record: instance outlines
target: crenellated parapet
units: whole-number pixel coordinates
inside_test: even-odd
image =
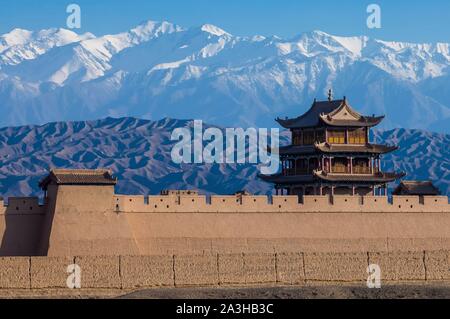
[[[206,196],[202,195],[184,196],[138,196],[114,195],[114,211],[118,213],[177,213],[181,212],[186,213],[190,212],[197,213],[267,213],[280,212],[287,213],[330,212],[347,212],[405,213],[435,213],[450,212],[450,205],[446,196],[428,196],[424,197],[414,196],[395,196],[391,198],[380,196],[366,196],[362,197],[350,196],[304,196],[299,200],[299,196],[249,196],[243,195],[233,196]]]
[[[261,213],[286,212],[290,213],[303,212],[366,212],[389,213],[412,212],[422,213],[426,212],[433,213],[450,212],[450,206],[447,196],[394,196],[390,198],[381,196],[366,196],[362,197],[348,196],[304,196],[300,199],[296,196],[268,196],[230,195],[224,196],[214,195],[210,196],[200,195],[166,195],[156,196],[134,195],[122,195],[114,194],[112,211],[119,213],[155,213],[188,212],[221,213]],[[13,197],[5,199],[0,198],[0,215],[9,214],[36,214],[41,215],[46,213],[46,207],[40,204],[38,197]]]
[[[341,251],[350,252],[373,251],[416,251],[450,249],[450,205],[446,196],[395,196],[391,198],[380,196],[255,196],[242,193],[224,196],[172,191],[159,196],[129,195],[116,194],[108,173],[95,171],[84,174],[72,174],[68,183],[67,172],[60,173],[46,185],[44,205],[40,205],[37,197],[11,198],[0,201],[0,233],[1,237],[0,256],[93,256],[198,254],[239,252],[256,253],[277,251]]]
[[[11,197],[6,199],[6,204],[5,199],[1,198],[0,201],[0,215],[6,215],[4,214],[13,215],[41,215],[45,214],[45,206],[40,204],[38,197]]]

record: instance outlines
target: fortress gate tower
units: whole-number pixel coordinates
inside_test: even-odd
[[[313,105],[305,114],[293,119],[276,119],[281,126],[290,130],[292,134],[292,145],[280,148],[281,173],[274,175],[261,175],[262,180],[275,184],[277,194],[298,195],[382,195],[386,195],[387,184],[403,177],[405,173],[381,172],[381,155],[397,150],[396,146],[379,145],[370,143],[369,138],[370,129],[380,123],[385,117],[365,116],[361,115],[351,107],[345,97],[341,100],[332,100],[330,91],[328,101],[314,101]]]

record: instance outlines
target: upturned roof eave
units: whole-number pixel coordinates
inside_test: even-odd
[[[313,144],[317,150],[324,153],[352,153],[375,154],[387,154],[395,151],[400,148],[397,146],[392,146],[373,144],[360,145],[344,144],[340,144],[332,145],[334,144],[325,143],[317,144]],[[342,149],[344,147],[348,147],[349,149]],[[332,150],[334,146],[336,149]],[[355,148],[351,150],[350,148]]]
[[[331,145],[327,143],[317,143],[313,145],[303,146],[299,146],[291,145],[280,147],[278,154],[284,156],[292,154],[295,155],[299,155],[305,154],[305,155],[326,153],[327,154],[350,154],[354,153],[363,154],[387,154],[395,151],[400,148],[397,146],[390,146],[374,144],[361,145],[343,144],[336,145]],[[338,149],[341,147],[355,148],[353,149]],[[270,149],[267,150],[270,152]]]
[[[380,183],[388,183],[393,182],[404,177],[407,173],[384,173],[380,176],[374,175],[362,175],[340,174],[323,174],[323,172],[314,172],[314,175],[318,178],[325,181],[332,182],[357,182]]]
[[[320,120],[326,125],[330,127],[374,127],[378,125],[384,120],[385,116],[373,117],[363,117],[359,120],[330,120],[325,117],[327,116],[320,116]],[[371,119],[368,121],[364,121],[364,119]]]
[[[334,100],[332,101],[315,101],[311,106],[305,113],[298,117],[284,120],[279,118],[275,119],[281,126],[287,129],[298,128],[311,128],[316,127],[319,123],[319,114],[323,113],[328,114],[343,105],[344,100]],[[302,120],[308,122],[303,124],[299,124],[297,123],[302,121]]]

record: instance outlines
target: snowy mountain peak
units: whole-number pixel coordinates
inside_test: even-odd
[[[87,38],[91,37],[92,35],[88,33],[81,36],[74,32],[73,31],[61,28],[53,28],[42,30],[36,33],[34,40],[43,43],[47,42],[45,43],[49,46],[53,46],[51,44],[55,46],[61,46],[80,41]]]
[[[331,35],[322,31],[315,30],[311,32],[302,33],[291,41],[298,43],[296,44],[307,53],[323,53],[321,52],[330,53],[343,52],[352,55],[361,56],[361,52],[369,38],[361,36],[349,37],[343,37]]]
[[[28,30],[19,28],[16,28],[10,31],[10,32],[3,35],[1,36],[6,40],[11,40],[9,41],[14,42],[17,44],[21,43],[24,40],[26,40],[30,38],[33,33],[33,32]]]
[[[216,26],[209,24],[205,24],[201,26],[201,30],[205,32],[207,32],[213,35],[220,36],[218,37],[225,35],[230,36],[232,35],[228,33],[222,29]]]
[[[140,38],[141,41],[147,41],[152,38],[160,36],[164,34],[168,34],[181,31],[183,30],[181,27],[165,21],[161,22],[157,22],[149,20],[145,22],[130,30],[130,33],[135,35]]]
[[[10,66],[17,65],[24,61],[34,60],[38,57],[46,53],[50,50],[56,47],[60,47],[85,40],[95,38],[94,34],[86,33],[81,35],[69,30],[61,28],[51,28],[34,32],[21,29],[15,29],[8,33],[0,37],[0,67],[3,65],[8,65]]]
[[[4,51],[10,47],[16,45],[20,45],[28,42],[31,37],[32,37],[33,33],[33,32],[28,30],[16,28],[16,29],[11,30],[10,32],[0,36],[0,53]]]
[[[0,37],[0,110],[4,115],[0,122],[7,125],[77,119],[82,120],[107,116],[133,116],[157,119],[167,116],[177,118],[201,118],[220,125],[271,126],[276,116],[298,116],[313,99],[332,87],[337,96],[347,95],[356,107],[366,114],[386,114],[385,127],[414,127],[445,131],[449,131],[450,109],[450,56],[449,43],[429,44],[417,44],[373,39],[363,36],[335,36],[322,31],[305,32],[290,40],[274,36],[233,36],[217,26],[207,24],[186,29],[168,22],[147,21],[132,29],[121,33],[96,37],[89,33],[82,35],[63,29],[51,29],[34,32],[16,29]]]
[[[358,56],[362,56],[362,51],[365,47],[367,45],[368,37],[363,36],[351,37],[347,37],[331,36],[332,38],[350,52]]]

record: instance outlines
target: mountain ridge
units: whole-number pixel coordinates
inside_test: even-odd
[[[188,29],[169,22],[146,21],[128,31],[98,37],[89,33],[82,35],[63,29],[50,29],[39,32],[23,30],[0,36],[0,111],[5,115],[0,120],[2,126],[21,125],[32,123],[41,124],[53,121],[85,120],[111,116],[115,117],[128,116],[153,119],[169,116],[175,118],[197,118],[221,126],[272,126],[274,118],[281,115],[296,116],[304,112],[315,97],[320,99],[331,87],[337,96],[346,96],[355,107],[369,114],[388,115],[381,128],[388,129],[401,127],[450,132],[450,98],[448,94],[450,70],[450,43],[413,43],[377,40],[364,36],[342,37],[319,31],[306,32],[290,39],[260,36],[235,36],[216,26],[206,24]]]
[[[192,128],[192,120],[181,120],[166,118],[156,121],[127,117],[115,119],[110,117],[93,121],[56,122],[38,126],[34,125],[0,128],[0,196],[19,196],[42,195],[37,186],[39,180],[45,176],[50,168],[78,168],[82,169],[109,168],[120,178],[116,191],[125,194],[157,194],[164,189],[198,189],[205,193],[220,194],[230,194],[243,189],[256,194],[269,194],[273,186],[258,179],[259,170],[256,165],[246,164],[220,164],[176,164],[171,161],[171,149],[176,142],[169,139],[174,128],[183,127]],[[386,155],[383,160],[383,170],[408,172],[407,180],[432,180],[444,194],[450,195],[450,135],[433,133],[421,130],[396,129],[387,131],[374,130],[372,138],[373,142],[399,145],[400,149],[394,153]],[[281,144],[289,143],[289,135],[287,131],[281,131]],[[205,128],[213,126],[204,123]]]

